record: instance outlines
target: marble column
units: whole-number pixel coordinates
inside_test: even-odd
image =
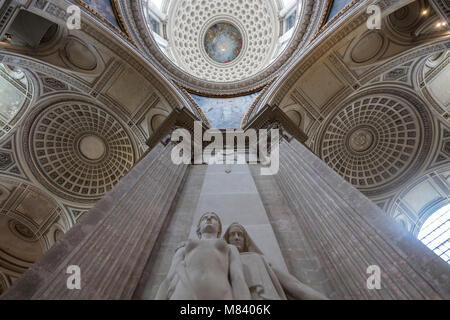
[[[280,170],[276,177],[281,190],[289,203],[305,235],[321,263],[339,297],[345,299],[450,299],[450,268],[447,264],[378,208],[375,204],[342,178],[296,139],[289,141],[283,140],[280,145]],[[367,279],[371,276],[367,272],[368,266],[378,266],[381,271],[381,289],[368,290]]]
[[[65,237],[36,262],[22,277],[15,282],[10,290],[3,295],[1,299],[131,299],[140,279],[148,259],[154,250],[155,244],[174,203],[178,192],[182,189],[185,177],[188,171],[189,165],[176,165],[170,160],[173,143],[168,144],[154,143],[153,149],[102,199],[82,219]],[[72,265],[79,266],[81,273],[81,290],[69,290],[67,286],[68,277],[67,268]]]
[[[411,234],[405,230],[371,201],[328,166],[302,143],[308,139],[277,106],[266,106],[257,117],[251,119],[246,128],[262,129],[275,126],[279,128],[281,137],[279,149],[280,165],[279,171],[274,177],[300,228],[299,233],[303,235],[325,274],[332,298],[345,299],[450,299],[450,266],[441,259]],[[366,282],[373,273],[367,271],[370,266],[379,266],[381,273],[381,289],[369,289]]]

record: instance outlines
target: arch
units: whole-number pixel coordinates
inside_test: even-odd
[[[18,124],[32,104],[34,96],[34,83],[29,72],[21,68],[0,63],[0,140],[8,137],[13,128]]]
[[[40,257],[53,246],[55,242],[53,238],[55,230],[60,230],[63,234],[70,229],[74,224],[74,220],[61,204],[51,195],[45,191],[22,179],[7,177],[0,175],[0,187],[8,192],[9,196],[0,203],[1,210],[0,215],[0,260],[6,262],[0,268],[4,273],[15,278],[19,277],[25,271]]]
[[[426,219],[419,231],[418,238],[421,241],[430,249],[446,262],[450,264],[450,205],[448,202],[446,205],[442,206],[438,209],[434,210],[430,216]]]
[[[447,177],[450,172],[448,166],[443,168],[425,173],[404,187],[399,191],[386,211],[388,215],[392,216],[399,223],[403,222],[407,226],[407,230],[417,237],[425,221],[436,211],[450,203],[450,196],[447,194],[450,187]]]

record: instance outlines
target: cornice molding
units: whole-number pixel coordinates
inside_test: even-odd
[[[296,126],[288,116],[278,106],[274,106],[266,105],[257,116],[252,119],[243,127],[244,131],[250,129],[265,129],[269,128],[273,124],[279,124],[280,129],[303,144],[307,141],[308,137],[300,128]],[[287,136],[282,133],[281,136]]]

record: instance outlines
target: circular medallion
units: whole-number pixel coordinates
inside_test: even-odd
[[[364,152],[370,149],[374,144],[375,138],[374,134],[370,129],[366,128],[361,128],[355,130],[348,135],[348,145],[351,150],[351,151],[358,152]]]
[[[224,22],[214,24],[214,25],[209,28],[205,35],[204,46],[208,56],[216,62],[221,63],[230,63],[238,57],[242,49],[243,43],[242,36],[239,30],[234,25]]]
[[[30,242],[34,242],[37,240],[36,236],[32,230],[30,228],[23,224],[15,220],[10,220],[9,223],[9,227],[11,232],[21,239]]]
[[[89,135],[82,137],[79,141],[79,149],[82,155],[86,157],[87,159],[92,160],[97,160],[101,159],[104,155],[106,151],[106,146],[103,140],[97,136],[93,135]]]

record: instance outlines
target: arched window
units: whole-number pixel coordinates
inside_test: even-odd
[[[422,241],[426,245],[445,261],[450,264],[450,203],[435,212],[426,220],[421,229],[418,235],[418,239]]]
[[[16,67],[9,66],[4,64],[0,64],[0,137],[2,137],[9,132],[19,121],[30,104],[31,98],[30,84],[24,72]]]

